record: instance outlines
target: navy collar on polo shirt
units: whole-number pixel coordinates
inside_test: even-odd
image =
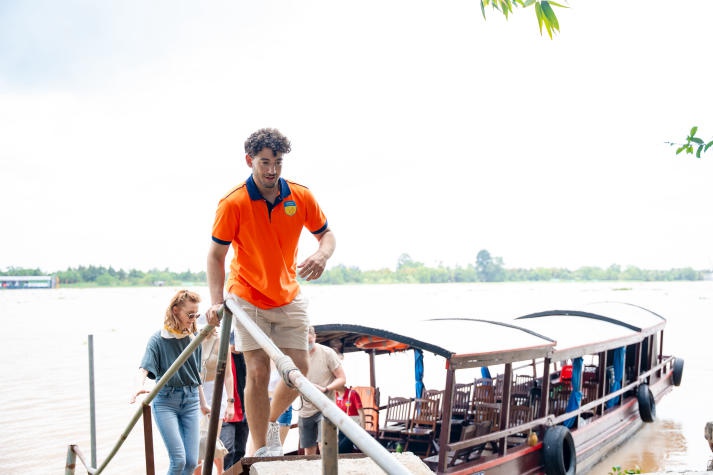
[[[264,200],[264,198],[261,194],[256,184],[252,175],[250,175],[246,181],[247,189],[251,200]],[[290,194],[290,190],[289,186],[286,181],[280,177],[278,182],[280,189],[280,194],[278,198],[275,203],[276,204],[286,197]]]

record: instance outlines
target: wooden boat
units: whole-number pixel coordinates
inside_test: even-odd
[[[378,392],[375,369],[380,356],[398,351],[429,352],[445,359],[445,387],[423,389],[417,397],[390,398],[391,404],[377,400],[374,408],[364,408],[373,425],[371,433],[390,450],[404,449],[419,454],[432,470],[439,474],[539,474],[556,475],[584,473],[638,430],[644,423],[654,421],[656,402],[681,381],[684,360],[665,354],[663,350],[665,319],[652,311],[630,304],[605,302],[591,305],[579,310],[550,310],[522,316],[507,322],[467,318],[447,318],[410,322],[407,328],[394,328],[386,321],[378,326],[336,323],[315,325],[318,342],[325,343],[336,338],[342,341],[345,359],[355,352],[366,352],[369,356],[371,386]],[[408,418],[393,417],[398,404],[405,405],[408,400]],[[489,377],[471,377],[477,369]],[[391,396],[406,396],[414,390],[404,389],[404,394]]]

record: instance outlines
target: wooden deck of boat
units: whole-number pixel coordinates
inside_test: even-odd
[[[322,474],[322,461],[320,455],[307,456],[303,455],[256,458],[249,457],[243,458],[240,462],[223,473],[226,475],[251,475],[318,474]],[[379,466],[371,459],[363,454],[339,454],[339,473],[351,475],[369,475],[383,473]],[[393,454],[413,475],[433,475],[433,473],[419,457],[410,452]]]

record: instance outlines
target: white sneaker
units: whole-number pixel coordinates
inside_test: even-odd
[[[269,422],[268,427],[266,439],[266,448],[268,453],[264,456],[283,456],[283,449],[282,444],[280,438],[280,430],[278,422]]]
[[[269,451],[267,446],[264,446],[260,448],[253,454],[253,457],[266,457],[270,456]]]

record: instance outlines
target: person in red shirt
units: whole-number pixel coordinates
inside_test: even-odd
[[[343,391],[336,390],[336,404],[341,409],[357,423],[360,427],[364,428],[364,414],[361,399],[358,393],[349,387],[345,387]],[[342,432],[339,433],[338,449],[339,453],[350,453],[354,452],[354,445],[350,439]]]

